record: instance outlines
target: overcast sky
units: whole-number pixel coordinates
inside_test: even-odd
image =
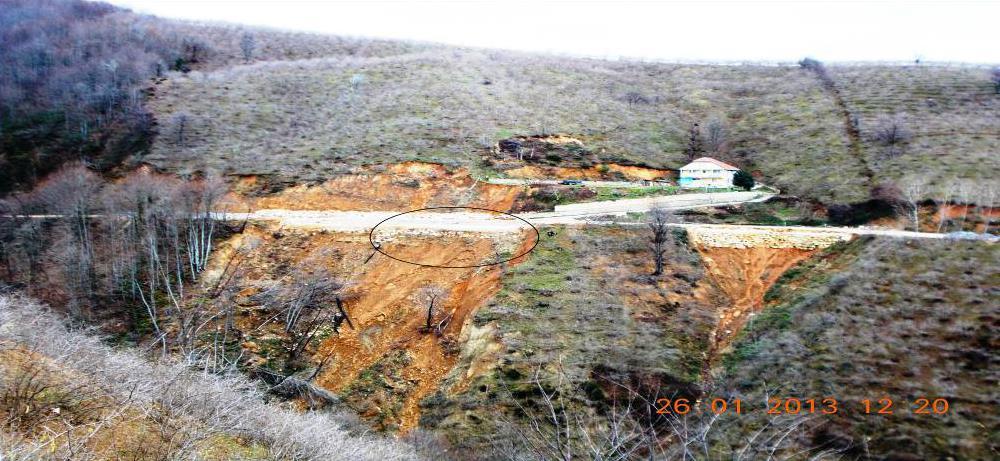
[[[469,0],[465,1],[339,0],[111,0],[115,4],[164,17],[231,22],[344,35],[410,39],[471,46],[606,57],[621,57],[675,60],[740,61],[794,61],[808,55],[826,61],[914,60],[1000,63],[1000,1],[649,1],[547,0],[525,1]]]

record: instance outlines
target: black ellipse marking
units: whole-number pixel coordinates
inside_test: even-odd
[[[391,259],[405,263],[424,267],[445,268],[470,268],[483,267],[501,264],[520,258],[532,252],[538,246],[540,239],[540,234],[539,229],[523,218],[510,213],[485,208],[461,206],[442,206],[438,207],[429,207],[408,211],[394,215],[382,220],[373,227],[369,234],[369,240],[370,244],[375,251],[382,254]],[[500,261],[483,264],[455,266],[451,266],[427,264],[405,260],[391,255],[381,249],[382,245],[374,243],[374,233],[379,226],[388,221],[399,216],[411,213],[430,210],[437,210],[439,209],[465,209],[485,211],[507,215],[526,223],[535,232],[536,236],[535,241],[529,249],[513,257]]]

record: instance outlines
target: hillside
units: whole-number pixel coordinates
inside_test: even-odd
[[[183,22],[141,15],[104,3],[75,0],[1,0],[0,9],[0,147],[0,194],[26,189],[68,160],[86,160],[100,171],[111,171],[123,161],[146,152],[155,134],[154,121],[145,107],[149,82],[173,72],[220,69],[247,62],[337,56],[373,57],[416,52],[430,46],[378,40],[363,40],[238,26]]]
[[[999,248],[956,242],[875,241],[855,242],[789,271],[768,294],[768,307],[738,338],[721,379],[747,401],[764,402],[767,397],[836,398],[844,410],[831,418],[816,418],[811,415],[780,415],[771,421],[776,431],[779,425],[803,425],[794,433],[789,449],[830,449],[847,456],[905,460],[918,453],[920,458],[950,455],[963,459],[987,459],[995,456],[998,444],[995,428],[1000,424],[996,411],[997,351],[1000,341],[996,333],[997,305],[989,299],[996,299],[1000,285]],[[755,429],[768,423],[758,412],[718,432],[719,449],[737,445]],[[947,399],[952,409],[946,414],[918,414],[919,399]],[[892,399],[891,415],[863,414],[861,402],[866,398],[874,401]]]
[[[0,1],[0,459],[361,459],[508,460],[995,459],[1000,448],[997,402],[999,231],[1000,95],[987,66],[825,64],[812,59],[781,65],[711,65],[599,60],[168,20],[81,0]],[[686,188],[676,184],[677,168],[702,155],[733,163],[765,187]],[[893,415],[864,410],[863,401],[892,398]],[[793,412],[767,413],[774,398],[807,403]],[[948,404],[920,414],[918,399]],[[831,397],[842,410],[826,414]]]
[[[167,171],[180,172],[211,168],[237,175],[263,175],[278,183],[316,181],[358,165],[417,160],[471,167],[484,175],[496,175],[490,150],[498,141],[517,135],[564,133],[578,140],[601,161],[669,168],[683,166],[692,124],[699,123],[712,155],[734,162],[788,192],[831,204],[867,201],[874,186],[926,173],[935,181],[924,193],[929,199],[936,185],[963,181],[984,186],[998,165],[994,153],[1000,146],[997,100],[985,68],[829,66],[840,95],[833,94],[811,71],[797,67],[711,66],[611,62],[449,48],[380,58],[338,58],[243,66],[198,75],[178,76],[158,86],[151,106],[161,122],[161,135],[145,160]],[[888,155],[876,132],[885,117],[903,117],[908,136]],[[186,137],[181,141],[169,120],[178,112],[189,114]],[[847,129],[844,111],[861,129],[856,140]],[[581,162],[565,156],[554,163],[577,167]],[[983,202],[970,190],[965,200]]]

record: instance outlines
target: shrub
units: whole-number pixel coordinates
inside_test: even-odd
[[[734,186],[741,188],[745,190],[749,190],[753,188],[755,184],[755,180],[753,178],[750,174],[743,170],[739,170],[734,174],[733,181]]]

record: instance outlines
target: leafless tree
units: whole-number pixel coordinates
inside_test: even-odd
[[[447,290],[437,285],[428,285],[418,289],[417,296],[418,301],[427,306],[427,313],[425,327],[425,332],[431,332],[435,303],[440,298],[441,298],[447,294]]]
[[[212,314],[201,309],[201,304],[187,305],[185,291],[187,286],[195,281],[206,266],[211,254],[215,227],[214,210],[224,190],[221,180],[211,174],[202,179],[187,181],[153,175],[140,171],[130,175],[110,189],[105,200],[107,209],[118,219],[104,221],[107,244],[110,251],[109,272],[111,284],[123,295],[139,301],[145,308],[165,354],[168,344],[167,331],[160,327],[163,320],[176,322],[177,345],[187,352],[191,350],[196,332]]]
[[[929,192],[929,186],[930,182],[926,175],[918,174],[903,177],[899,184],[900,199],[897,210],[907,218],[914,231],[920,232],[920,204],[926,197]]]
[[[711,151],[718,154],[724,154],[728,148],[727,141],[727,130],[723,121],[718,118],[711,118],[705,126],[704,134],[706,147]]]
[[[685,149],[685,153],[689,161],[692,161],[701,156],[704,152],[704,145],[701,132],[698,123],[693,123],[688,130],[688,137]]]
[[[244,32],[241,38],[240,43],[240,47],[244,61],[244,62],[248,63],[252,61],[253,57],[256,47],[256,41],[255,37],[252,33],[248,32]]]
[[[92,298],[96,276],[95,269],[95,251],[91,220],[97,206],[102,181],[82,164],[74,163],[65,166],[51,175],[38,187],[37,196],[47,212],[63,216],[57,222],[65,229],[69,238],[65,240],[65,247],[57,251],[64,264],[64,269],[74,296],[78,300]]]
[[[873,139],[885,148],[885,157],[892,158],[898,156],[902,153],[903,144],[913,136],[907,127],[905,119],[900,113],[892,116],[884,115],[878,119],[872,133]]]
[[[287,352],[286,369],[292,367],[326,325],[335,329],[339,328],[339,321],[350,321],[343,306],[343,301],[348,295],[351,284],[347,281],[336,277],[320,264],[310,264],[290,274],[288,281],[278,289],[269,303],[273,311],[277,310],[283,319],[284,331],[287,337],[285,348]]]
[[[188,37],[183,39],[182,44],[182,48],[184,55],[184,59],[189,63],[198,63],[204,59],[210,47],[202,39],[195,37]]]
[[[648,223],[651,233],[651,250],[655,268],[652,275],[657,276],[662,275],[667,250],[672,241],[669,224],[675,221],[673,215],[665,209],[661,208],[654,208],[649,212],[648,219]]]
[[[625,98],[629,108],[632,108],[638,105],[645,105],[650,103],[650,99],[638,91],[633,90],[626,93]]]
[[[938,215],[938,223],[936,231],[939,233],[943,231],[944,227],[948,220],[948,214],[949,206],[953,201],[957,192],[957,182],[953,179],[944,179],[939,186],[932,191],[931,197],[935,204]]]
[[[29,215],[42,208],[32,203],[37,201],[37,197],[33,194],[14,194],[4,200],[0,200],[0,214],[7,218],[0,220],[0,247],[2,251],[8,280],[12,282],[24,281],[33,286],[42,272],[42,254],[48,241],[42,231],[40,220],[34,219]]]
[[[186,136],[189,128],[189,121],[190,117],[187,112],[177,112],[170,117],[170,122],[175,142],[181,146],[185,145]]]

